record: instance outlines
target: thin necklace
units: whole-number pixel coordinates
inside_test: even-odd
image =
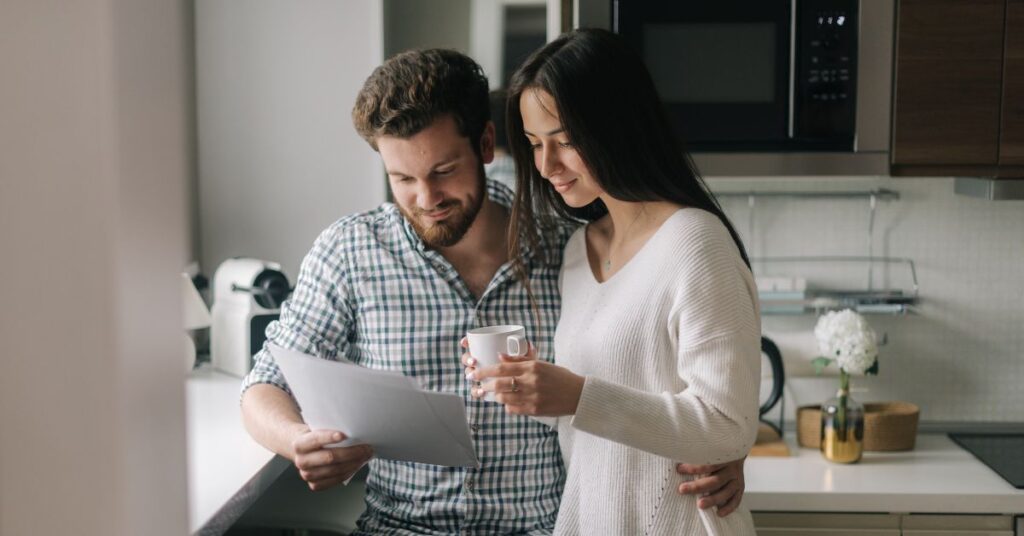
[[[605,271],[611,270],[612,262],[611,254],[612,248],[611,243],[609,243],[608,257],[603,263],[603,267]],[[637,214],[626,229],[624,235],[628,233],[639,218],[643,210],[637,212]]]

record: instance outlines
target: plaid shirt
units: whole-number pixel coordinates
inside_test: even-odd
[[[553,361],[553,337],[560,305],[558,282],[562,248],[573,230],[568,224],[546,233],[544,247],[557,248],[556,260],[547,264],[527,249],[532,290],[539,308],[539,324],[535,322],[524,287],[515,279],[509,262],[500,268],[479,300],[473,296],[450,263],[440,253],[427,248],[394,204],[384,204],[378,209],[342,218],[322,233],[304,259],[294,293],[282,306],[280,320],[269,325],[266,338],[279,345],[333,360],[339,355],[365,367],[395,371],[416,378],[423,388],[462,395],[481,468],[471,469],[375,459],[370,462],[366,499],[367,510],[359,520],[357,534],[511,533],[548,534],[553,527],[564,482],[564,470],[555,430],[526,417],[506,414],[501,404],[473,399],[460,362],[460,338],[471,328],[500,324],[522,324],[544,360]],[[244,381],[243,390],[254,383],[268,383],[289,390],[276,364],[265,349],[257,354],[254,367]],[[508,207],[512,196],[508,189],[489,179],[487,186],[489,198]]]
[[[495,154],[494,158],[491,163],[485,164],[485,170],[487,177],[498,182],[514,191],[516,187],[516,180],[514,159],[510,155],[504,154]]]

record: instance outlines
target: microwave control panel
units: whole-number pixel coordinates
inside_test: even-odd
[[[794,126],[793,137],[797,139],[813,139],[825,144],[837,144],[837,148],[846,148],[847,143],[852,147],[855,128],[858,31],[858,2],[854,0],[818,0],[813,2],[805,1],[798,3],[798,32],[795,58],[794,95]]]

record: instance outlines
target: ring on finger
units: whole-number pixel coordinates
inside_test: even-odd
[[[519,391],[519,386],[517,382],[516,377],[513,376],[511,379],[511,392],[515,393]]]

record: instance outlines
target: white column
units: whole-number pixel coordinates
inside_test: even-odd
[[[383,0],[206,0],[196,3],[197,98],[199,142],[199,200],[202,270],[210,276],[224,259],[245,255],[281,263],[287,276],[294,284],[299,264],[319,232],[343,215],[376,207],[385,199],[386,183],[378,155],[355,133],[350,115],[357,94],[366,78],[383,60]]]
[[[10,0],[0,10],[0,220],[0,534],[179,535],[187,532],[184,396],[178,279],[187,257],[185,194],[193,159],[190,141],[190,103],[189,3],[154,0],[100,0],[92,2],[49,2]]]

